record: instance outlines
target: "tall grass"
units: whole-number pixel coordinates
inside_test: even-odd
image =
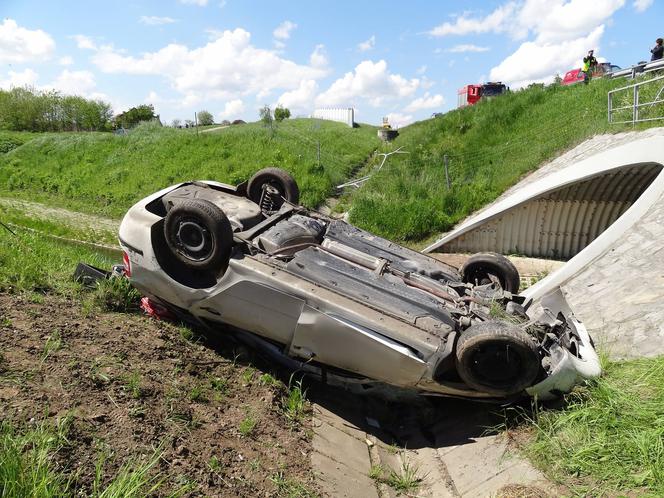
[[[525,448],[528,455],[548,476],[571,487],[580,495],[601,496],[618,496],[626,492],[639,495],[664,496],[664,357],[607,364],[604,376],[596,381],[585,391],[570,395],[566,407],[560,411],[550,410],[540,412],[533,421],[535,429],[533,439]]]
[[[354,167],[363,163],[379,144],[374,127],[366,126],[352,129],[342,124],[308,119],[282,121],[273,133],[258,123],[236,126],[208,133],[192,133],[188,130],[173,129],[146,124],[140,125],[125,136],[108,133],[83,133],[49,134],[35,138],[5,154],[0,154],[0,194],[40,200],[86,212],[100,213],[114,217],[121,217],[134,202],[157,190],[177,182],[195,179],[210,179],[234,184],[247,179],[258,169],[272,165],[283,167],[291,172],[299,183],[302,194],[301,201],[311,207],[319,205],[333,190],[333,186],[343,181]],[[318,143],[320,143],[320,166],[318,160]]]

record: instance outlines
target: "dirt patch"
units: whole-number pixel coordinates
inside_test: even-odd
[[[68,417],[72,419],[67,445],[57,455],[58,462],[72,478],[75,489],[87,494],[94,479],[95,465],[101,453],[108,456],[104,469],[106,481],[113,477],[123,463],[162,448],[163,455],[155,470],[166,480],[161,492],[165,494],[186,484],[191,486],[190,496],[272,496],[289,493],[289,487],[302,485],[315,490],[309,464],[310,445],[308,422],[294,427],[288,423],[280,404],[286,389],[279,383],[261,381],[261,372],[235,358],[232,351],[217,351],[185,339],[187,333],[175,326],[136,315],[105,313],[84,315],[79,302],[48,296],[40,303],[20,296],[0,294],[0,419],[19,424]]]

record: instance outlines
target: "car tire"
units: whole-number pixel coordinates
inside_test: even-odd
[[[507,396],[519,393],[533,384],[541,369],[541,363],[537,344],[529,334],[520,328],[508,322],[488,321],[470,326],[461,334],[456,347],[457,371],[462,380],[469,386],[478,391],[498,396]]]
[[[485,253],[479,253],[472,256],[465,262],[460,271],[462,275],[463,282],[477,284],[486,284],[491,282],[489,275],[495,275],[498,279],[503,290],[513,293],[518,293],[520,285],[520,277],[517,269],[509,259],[502,255],[496,253],[489,252]]]
[[[232,228],[228,219],[222,210],[214,204],[208,201],[199,199],[185,201],[172,207],[165,217],[164,228],[165,241],[171,253],[180,264],[189,269],[222,271],[227,266],[230,256],[233,240]]]
[[[250,200],[260,205],[263,198],[263,192],[264,186],[268,185],[275,188],[278,192],[280,197],[282,197],[292,204],[298,204],[300,194],[298,186],[293,177],[286,171],[280,168],[270,167],[259,170],[254,174],[248,182],[247,189],[247,195]],[[273,205],[264,209],[268,211],[277,211],[284,201],[279,199],[274,201]]]

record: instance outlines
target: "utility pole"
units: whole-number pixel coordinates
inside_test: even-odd
[[[196,131],[197,137],[199,133],[197,119],[197,112],[195,112],[195,120],[194,120]]]
[[[451,186],[450,185],[450,181],[448,167],[448,159],[449,159],[447,154],[444,154],[443,158],[445,173],[447,189],[450,190]]]

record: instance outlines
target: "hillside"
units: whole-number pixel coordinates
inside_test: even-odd
[[[448,230],[460,220],[493,200],[525,174],[597,133],[615,133],[626,129],[625,125],[610,125],[607,121],[607,90],[627,84],[626,80],[597,80],[589,85],[533,87],[443,115],[402,128],[394,146],[409,153],[391,156],[386,165],[362,188],[351,193],[339,204],[339,209],[351,209],[350,221],[369,230],[397,240],[419,241]],[[447,189],[443,158],[446,153],[449,157],[449,173],[452,188]],[[648,125],[657,127],[657,121]]]
[[[134,202],[159,189],[177,182],[195,179],[212,179],[233,184],[249,178],[257,170],[268,165],[278,165],[291,171],[300,184],[303,204],[313,207],[321,204],[333,188],[367,160],[379,144],[374,127],[364,125],[353,130],[342,124],[308,119],[283,121],[273,132],[257,123],[231,127],[206,133],[161,127],[149,124],[139,126],[127,135],[100,133],[21,134],[0,132],[0,141],[14,139],[25,143],[0,156],[0,194],[42,201],[82,211],[120,217]],[[321,145],[319,168],[317,146],[319,141]]]

